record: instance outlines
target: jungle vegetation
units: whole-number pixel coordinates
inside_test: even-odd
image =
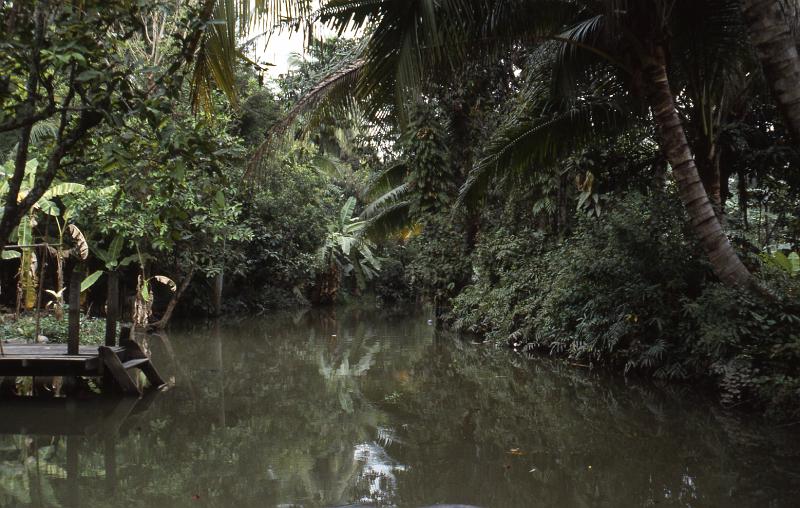
[[[800,75],[798,3],[794,0],[159,0],[7,0],[0,3],[0,157],[2,164],[2,297],[10,312],[2,326],[21,331],[15,320],[42,313],[57,321],[63,313],[63,282],[74,273],[84,277],[86,313],[102,316],[107,275],[119,273],[128,318],[145,328],[164,328],[173,314],[200,316],[369,299],[380,306],[427,301],[434,305],[438,325],[481,340],[566,358],[574,364],[675,381],[702,380],[718,389],[723,402],[795,415],[800,407]],[[254,48],[263,38],[280,29],[308,39],[287,73],[272,78]],[[315,37],[320,24],[340,36]]]

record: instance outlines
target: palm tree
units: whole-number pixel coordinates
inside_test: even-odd
[[[754,279],[731,246],[704,187],[678,110],[668,71],[672,45],[682,37],[693,37],[692,33],[675,34],[675,8],[687,6],[687,0],[521,0],[501,1],[455,0],[440,2],[429,0],[386,0],[372,3],[355,0],[329,0],[319,12],[319,18],[335,27],[371,25],[370,35],[360,54],[343,67],[347,80],[334,73],[311,92],[304,104],[315,104],[339,86],[352,86],[357,94],[379,102],[393,96],[397,104],[408,104],[408,94],[418,95],[425,81],[449,77],[468,54],[496,55],[521,44],[556,57],[554,81],[567,89],[576,88],[575,81],[603,74],[619,89],[616,96],[629,103],[633,97],[643,99],[648,110],[620,109],[616,103],[611,105],[566,93],[560,117],[529,117],[527,125],[513,126],[517,135],[504,144],[498,141],[483,162],[478,164],[461,194],[469,194],[491,173],[510,169],[510,160],[527,165],[538,158],[529,152],[538,150],[540,155],[559,156],[602,134],[627,115],[637,114],[639,121],[651,121],[658,131],[657,140],[670,166],[692,226],[719,280],[732,287],[754,287]],[[696,0],[688,8],[703,13],[740,6],[735,0]],[[721,24],[707,29],[725,30],[731,27]],[[752,5],[765,5],[765,1],[752,1]],[[397,109],[402,122],[404,108]],[[578,123],[583,129],[573,129]]]
[[[728,286],[749,288],[755,285],[753,277],[741,261],[724,232],[701,180],[676,104],[667,69],[674,25],[673,12],[679,2],[675,0],[656,0],[633,2],[621,0],[606,0],[580,14],[581,18],[563,33],[567,39],[561,43],[560,55],[564,56],[555,62],[558,72],[576,75],[597,70],[603,63],[586,55],[579,58],[570,58],[571,45],[583,52],[585,47],[607,62],[612,62],[615,71],[625,73],[621,78],[632,82],[625,91],[643,95],[658,133],[657,140],[670,166],[692,228],[709,259],[716,276]],[[720,7],[725,3],[709,0],[707,7]],[[703,2],[695,2],[695,6],[700,7]],[[578,68],[570,69],[576,63]],[[692,34],[680,34],[687,37]]]
[[[354,275],[359,289],[363,289],[366,281],[373,278],[380,270],[380,260],[373,253],[374,245],[363,235],[366,222],[353,216],[356,204],[356,197],[350,197],[342,207],[336,221],[330,225],[324,243],[318,252],[318,263],[321,270],[317,278],[314,299],[317,303],[332,303],[337,295],[342,276]]]
[[[748,26],[748,31],[761,63],[765,77],[772,90],[776,102],[784,118],[796,144],[800,144],[800,58],[798,54],[797,41],[791,29],[788,17],[793,16],[793,24],[797,24],[797,5],[789,12],[790,7],[780,0],[742,0],[741,7]]]
[[[540,26],[534,22],[522,27],[517,40],[530,39],[546,33],[559,23],[563,23],[561,32],[551,32],[554,48],[550,53],[556,57],[554,76],[569,88],[575,88],[574,82],[589,75],[603,74],[619,87],[616,96],[629,103],[631,93],[643,96],[659,134],[657,139],[669,163],[692,226],[719,279],[730,286],[751,287],[754,280],[731,246],[704,188],[678,112],[667,72],[667,55],[670,49],[670,34],[674,24],[670,14],[678,2],[674,0],[631,1],[607,0],[602,2],[559,2],[561,21],[554,16],[544,18]],[[596,95],[600,103],[573,96],[569,101],[570,107],[556,122],[546,123],[535,117],[527,126],[514,125],[516,135],[510,143],[498,145],[498,150],[485,159],[482,165],[507,163],[515,153],[536,150],[552,155],[564,155],[581,143],[596,138],[618,123],[624,123],[621,113],[628,116],[637,113],[629,106],[620,112],[619,104],[603,104],[602,96]],[[502,13],[502,4],[495,5],[496,22],[486,30],[490,35],[516,23],[510,20],[515,14],[513,8]],[[707,8],[720,8],[724,2],[709,0]],[[531,162],[529,157],[522,156],[515,159],[524,164]],[[529,8],[535,4],[555,4],[534,1],[525,3]],[[553,149],[562,144],[564,151]],[[469,183],[463,191],[470,192]],[[510,4],[519,8],[520,2]]]

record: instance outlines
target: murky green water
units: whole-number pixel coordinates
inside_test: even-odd
[[[35,405],[0,401],[0,506],[148,507],[383,506],[474,505],[484,507],[613,507],[666,506],[757,507],[800,506],[800,454],[795,426],[779,428],[744,422],[685,387],[662,389],[631,384],[552,361],[525,361],[501,350],[435,338],[424,314],[389,316],[371,312],[341,311],[336,314],[313,313],[302,316],[273,316],[220,325],[188,328],[148,339],[157,367],[177,384],[173,389],[140,402],[57,401]]]

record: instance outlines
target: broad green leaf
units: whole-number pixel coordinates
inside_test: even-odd
[[[591,193],[587,191],[583,191],[580,195],[577,205],[577,210],[580,210],[583,206],[584,204],[591,195]]]
[[[108,262],[116,262],[118,259],[121,253],[124,241],[122,236],[118,235],[115,236],[110,245],[108,251]]]
[[[137,261],[139,258],[139,256],[135,254],[128,256],[119,261],[118,266],[120,267],[124,267],[128,265],[133,262]]]
[[[779,267],[791,274],[792,268],[791,264],[786,255],[781,252],[776,252],[772,257],[773,260]]]
[[[2,259],[7,260],[13,259],[17,259],[21,257],[21,252],[20,252],[16,250],[3,250],[2,253]]]
[[[342,237],[340,240],[340,247],[345,256],[349,256],[354,243],[355,243],[356,239],[352,237]]]
[[[82,293],[83,292],[90,288],[94,284],[96,283],[98,279],[102,276],[103,272],[104,271],[98,270],[86,277],[81,283],[80,289]]]
[[[140,293],[143,300],[149,302],[151,298],[149,289],[147,281],[146,280],[142,286]]]
[[[75,81],[83,82],[91,80],[100,77],[102,77],[102,73],[98,71],[89,69],[91,70],[86,70],[78,74]]]
[[[57,217],[60,215],[61,211],[57,205],[52,201],[45,198],[41,198],[37,204],[40,210],[45,214]]]
[[[25,169],[25,173],[24,173],[27,178],[28,187],[32,188],[34,184],[35,177],[39,164],[37,159],[32,159],[27,161]]]
[[[349,218],[352,216],[356,203],[356,197],[350,197],[343,206],[341,210],[340,217],[340,223],[344,226]]]
[[[31,220],[29,216],[25,216],[20,222],[18,229],[18,245],[30,245],[32,242],[32,227]]]
[[[70,194],[82,192],[86,189],[85,185],[76,183],[66,182],[64,183],[60,183],[52,186],[49,190],[44,193],[43,197],[48,199],[65,195]]]
[[[791,267],[791,271],[792,275],[797,275],[800,271],[800,255],[796,252],[791,252],[787,258],[789,262]]]

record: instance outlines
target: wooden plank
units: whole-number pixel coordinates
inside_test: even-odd
[[[150,360],[148,360],[146,364],[142,365],[140,368],[145,375],[152,387],[158,390],[164,389],[168,385],[166,383]]]
[[[7,344],[6,347],[7,356],[22,355],[30,356],[33,355],[40,355],[55,356],[62,355],[67,356],[67,344]],[[83,345],[79,347],[78,355],[97,356],[98,354],[97,346],[91,346]],[[114,347],[113,351],[120,352],[125,349],[121,347]],[[0,361],[2,361],[3,357],[0,357]]]
[[[99,352],[105,367],[114,379],[121,390],[127,395],[141,395],[141,391],[122,364],[116,352],[105,346],[100,346]]]
[[[30,363],[38,361],[43,361],[54,362],[61,361],[65,363],[78,362],[85,362],[99,355],[96,354],[92,355],[67,355],[45,354],[19,354],[17,355],[9,356],[0,360],[0,364],[5,363],[9,363],[23,361]]]
[[[157,370],[146,353],[136,341],[128,338],[124,343],[126,350],[126,357],[133,359],[125,364],[135,361],[142,361],[137,366],[145,375],[148,381],[152,387],[159,390],[165,387],[167,384]]]
[[[119,288],[118,283],[119,279],[119,275],[117,271],[112,271],[108,273],[108,283],[106,305],[106,318],[105,345],[111,347],[116,346],[116,326],[118,318],[119,296]]]
[[[149,358],[137,358],[130,360],[126,361],[122,364],[125,369],[139,368],[141,369],[143,364],[149,363]]]
[[[79,348],[80,322],[80,289],[82,274],[80,269],[77,265],[73,270],[70,277],[69,294],[68,331],[69,329],[67,350],[68,354],[78,354]]]

